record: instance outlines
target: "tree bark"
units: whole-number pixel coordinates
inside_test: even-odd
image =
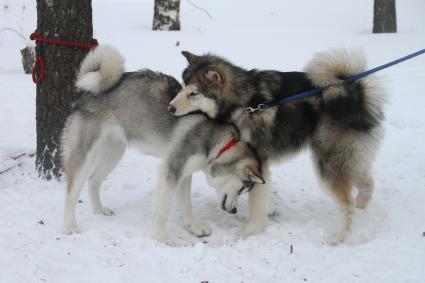
[[[60,135],[65,121],[71,110],[71,103],[77,98],[77,94],[73,92],[73,88],[76,71],[88,50],[75,47],[60,46],[51,44],[37,43],[38,50],[44,58],[47,73],[43,80],[36,88],[36,125],[37,137],[36,168],[40,176],[49,180],[53,177],[59,179],[62,173],[59,150]],[[37,0],[37,33],[46,38],[85,43],[90,43],[93,33],[91,0]]]
[[[395,0],[374,0],[374,16],[373,33],[393,33],[397,32],[396,9]]]
[[[22,63],[25,74],[30,74],[32,73],[32,69],[34,65],[35,61],[35,48],[31,46],[28,46],[20,50],[22,57]]]
[[[180,0],[155,0],[153,26],[153,30],[180,30],[180,18],[179,14],[180,6]]]

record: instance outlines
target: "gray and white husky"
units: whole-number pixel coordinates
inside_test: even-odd
[[[196,111],[202,111],[212,119],[227,123],[233,123],[241,131],[241,139],[251,144],[256,151],[263,166],[263,172],[267,172],[270,161],[278,160],[298,152],[307,146],[311,148],[315,166],[324,184],[342,209],[344,221],[340,229],[329,237],[329,242],[334,244],[343,240],[351,226],[354,207],[364,208],[372,196],[373,186],[373,179],[371,175],[371,165],[382,136],[382,122],[384,117],[382,107],[384,95],[372,76],[349,83],[342,83],[344,78],[365,71],[366,61],[362,53],[343,50],[334,50],[317,54],[306,68],[305,72],[282,72],[271,70],[245,70],[218,56],[208,54],[199,56],[186,51],[182,52],[190,64],[183,72],[184,87],[169,105],[168,110],[175,115],[179,116]],[[246,231],[247,235],[258,233],[264,228],[267,218],[267,195],[269,182],[266,178],[266,185],[257,185],[250,191],[251,223]],[[259,103],[272,102],[316,87],[327,87],[321,94],[250,114],[245,112],[246,107],[256,108]],[[358,188],[358,194],[354,202],[351,192],[354,185]],[[238,203],[233,199],[227,197],[226,202]],[[239,194],[227,194],[238,198]]]
[[[202,114],[189,115],[183,118],[174,117],[167,112],[166,108],[169,103],[181,89],[180,85],[173,77],[147,70],[123,73],[123,58],[113,47],[99,47],[89,53],[82,63],[77,77],[76,86],[81,92],[81,96],[73,107],[73,113],[68,119],[64,128],[61,145],[63,164],[67,178],[67,189],[65,202],[64,233],[69,234],[79,231],[76,221],[75,210],[80,191],[84,183],[88,180],[91,203],[94,213],[108,215],[114,213],[103,205],[99,196],[99,189],[106,176],[114,169],[128,146],[133,146],[144,153],[162,158],[155,195],[154,216],[154,236],[160,240],[166,240],[166,222],[174,194],[177,190],[177,206],[181,212],[185,228],[197,236],[209,235],[211,231],[209,227],[193,218],[191,210],[191,174],[198,170],[203,170],[207,176],[209,183],[224,194],[239,193],[252,188],[255,183],[264,183],[258,158],[246,142],[236,142],[239,138],[239,131],[232,125],[215,123]],[[233,207],[224,203],[223,207],[230,212],[235,213]]]

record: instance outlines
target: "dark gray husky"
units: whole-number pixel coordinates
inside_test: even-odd
[[[354,82],[342,84],[343,78],[365,71],[366,61],[362,53],[351,53],[344,50],[335,50],[317,54],[307,66],[304,72],[290,72],[247,70],[239,67],[220,57],[212,55],[198,56],[185,51],[181,53],[187,58],[189,65],[183,72],[184,87],[169,105],[169,111],[178,116],[201,110],[211,118],[226,123],[233,123],[240,131],[242,140],[248,142],[256,151],[262,163],[263,172],[267,178],[269,161],[278,160],[297,152],[307,146],[311,147],[315,165],[319,175],[342,209],[344,216],[344,222],[340,229],[328,237],[330,243],[338,243],[344,239],[351,226],[354,203],[351,193],[353,185],[359,189],[354,205],[360,208],[364,208],[372,196],[373,180],[370,167],[382,135],[381,125],[383,120],[383,94],[371,76]],[[266,222],[267,187],[270,182],[266,179],[266,185],[256,185],[250,192],[250,205],[251,221],[246,230],[246,236],[257,233],[263,229]],[[316,87],[328,87],[319,95],[277,106],[251,114],[245,112],[246,107],[255,108],[258,104],[273,101],[315,88]],[[226,196],[226,201],[234,203],[239,194],[234,192]]]
[[[166,231],[165,226],[174,194],[177,189],[177,204],[181,212],[186,229],[198,236],[210,235],[211,231],[207,226],[197,221],[192,217],[191,200],[191,174],[198,170],[204,170],[210,183],[222,193],[249,190],[256,182],[265,183],[259,173],[261,170],[257,156],[245,142],[237,142],[240,134],[234,126],[214,123],[202,114],[179,118],[170,115],[165,109],[181,88],[180,84],[172,77],[147,70],[123,74],[123,58],[112,47],[97,47],[83,60],[76,82],[77,88],[84,92],[74,106],[74,112],[67,120],[61,144],[63,163],[67,177],[67,189],[65,205],[64,234],[79,232],[75,216],[76,205],[80,191],[85,182],[89,180],[89,193],[94,213],[111,215],[112,211],[102,205],[99,195],[99,190],[103,181],[117,164],[128,146],[133,146],[145,153],[162,158],[156,191],[156,202],[154,208],[154,236],[160,240],[166,240]],[[224,206],[229,212],[236,213],[231,208]]]

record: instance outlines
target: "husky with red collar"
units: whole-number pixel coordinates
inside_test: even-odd
[[[67,179],[67,188],[65,204],[64,233],[69,234],[79,232],[75,214],[77,202],[82,186],[88,180],[91,203],[94,213],[108,215],[114,213],[102,204],[99,194],[101,184],[119,162],[127,147],[132,146],[144,153],[162,158],[155,195],[154,216],[154,236],[161,241],[167,240],[166,229],[166,222],[171,206],[174,194],[177,193],[177,205],[182,214],[183,221],[186,229],[197,236],[205,236],[211,234],[210,227],[193,218],[191,204],[191,176],[195,171],[204,170],[210,184],[222,194],[220,202],[222,208],[231,213],[236,213],[235,195],[248,191],[257,183],[264,183],[261,164],[256,154],[247,143],[239,141],[239,131],[231,124],[219,124],[212,121],[202,114],[196,114],[181,118],[169,114],[166,109],[169,103],[181,89],[180,84],[172,77],[159,73],[146,70],[128,73],[123,72],[123,59],[117,51],[109,47],[98,47],[87,56],[82,63],[75,86],[81,93],[81,98],[76,102],[63,130],[61,149],[63,163]]]
[[[328,238],[329,243],[334,244],[341,242],[350,230],[354,207],[364,208],[371,198],[373,190],[373,180],[371,172],[371,166],[382,136],[382,130],[384,93],[372,76],[348,83],[343,83],[344,79],[362,72],[366,70],[366,61],[363,54],[344,50],[334,50],[317,54],[307,66],[305,72],[282,72],[274,70],[246,70],[218,56],[208,54],[199,56],[185,51],[182,52],[189,64],[183,72],[184,87],[169,105],[169,111],[178,117],[196,111],[202,111],[212,119],[224,123],[233,123],[240,131],[242,140],[251,144],[256,150],[259,157],[263,164],[263,171],[267,171],[267,165],[272,161],[278,161],[295,154],[308,146],[311,150],[315,166],[326,188],[333,196],[342,211],[343,221],[341,227]],[[266,224],[267,186],[254,186],[250,194],[251,220],[246,236],[260,232]],[[321,94],[291,102],[284,105],[276,105],[264,111],[253,111],[263,103],[272,103],[318,87],[324,88]],[[359,190],[354,200],[351,192],[354,185]]]

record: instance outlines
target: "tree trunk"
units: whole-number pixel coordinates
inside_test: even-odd
[[[41,83],[37,85],[36,94],[36,120],[37,142],[36,167],[40,176],[49,180],[53,177],[59,179],[62,172],[58,148],[61,131],[65,121],[71,110],[71,103],[77,98],[73,90],[76,71],[88,50],[75,47],[60,46],[51,44],[37,43],[38,50],[44,58],[47,73]],[[87,43],[91,42],[93,33],[91,0],[68,0],[64,1],[54,0],[37,0],[37,33],[46,38]]]
[[[396,9],[395,0],[374,0],[374,16],[373,33],[393,33],[397,32]]]
[[[35,61],[35,48],[31,46],[26,46],[26,47],[20,50],[22,57],[22,63],[25,74],[31,74]]]
[[[179,14],[180,6],[180,0],[155,0],[153,26],[153,30],[180,30],[180,18]]]

